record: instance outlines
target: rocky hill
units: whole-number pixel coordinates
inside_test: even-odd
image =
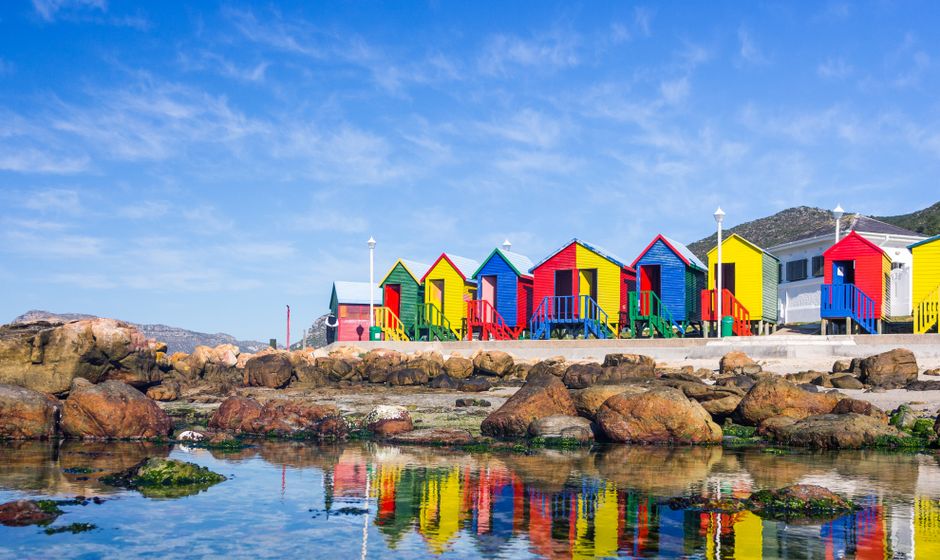
[[[234,337],[225,333],[202,333],[160,324],[131,324],[135,326],[146,336],[167,343],[169,353],[178,352],[191,353],[196,346],[202,345],[214,347],[220,344],[232,344],[238,346],[241,351],[253,353],[269,345],[263,342],[238,340]],[[15,318],[12,324],[42,320],[53,322],[64,322],[81,319],[95,318],[94,315],[67,313],[60,314],[39,310],[31,310]]]
[[[827,227],[832,227],[833,221],[832,211],[813,207],[802,206],[787,209],[767,217],[743,223],[725,230],[728,233],[737,233],[761,247],[769,247],[807,237]],[[940,201],[931,207],[908,214],[895,216],[873,217],[878,220],[929,236],[940,234]],[[689,249],[701,259],[705,261],[708,251],[716,245],[716,233],[688,245]],[[852,214],[848,211],[843,218],[844,226],[851,218]]]
[[[315,320],[313,324],[307,332],[306,341],[306,346],[315,348],[327,345],[326,328],[326,320],[330,314],[324,314]],[[291,349],[300,349],[304,345],[301,341],[291,344]]]

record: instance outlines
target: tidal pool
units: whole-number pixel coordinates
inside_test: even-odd
[[[694,448],[607,447],[599,450],[472,453],[440,449],[359,443],[332,446],[270,441],[233,453],[146,443],[69,443],[0,444],[0,502],[26,498],[102,497],[104,502],[62,506],[65,513],[49,526],[0,527],[0,558],[256,557],[365,558],[582,558],[605,557],[687,558],[940,558],[940,467],[935,455],[870,451],[822,453]],[[792,523],[765,520],[748,511],[731,515],[672,509],[664,502],[674,496],[744,497],[752,491],[799,483],[821,484],[862,504],[861,511],[828,522]],[[230,478],[223,483],[177,498],[147,498],[136,492],[108,487],[97,479],[150,457],[167,457],[198,463]],[[62,529],[74,523],[91,524],[96,528],[73,533]]]

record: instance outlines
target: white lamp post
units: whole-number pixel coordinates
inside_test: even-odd
[[[370,295],[369,318],[369,324],[370,328],[374,326],[374,251],[376,244],[375,240],[371,235],[367,243],[369,248],[370,270],[370,280],[369,285]]]
[[[717,260],[716,285],[717,335],[718,339],[722,337],[722,281],[722,224],[725,214],[719,206],[714,214],[714,218],[717,224]]]
[[[833,215],[835,219],[835,242],[838,243],[840,236],[841,217],[844,215],[844,211],[840,204],[836,206],[836,208],[832,210]]]

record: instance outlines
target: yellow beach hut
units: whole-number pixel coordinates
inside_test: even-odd
[[[755,322],[758,334],[763,334],[778,322],[778,295],[779,259],[738,234],[732,234],[722,240],[722,287],[725,292],[722,302],[722,314],[734,318],[735,334],[743,335],[751,334]],[[716,307],[715,290],[717,271],[717,245],[707,255],[709,272],[708,277],[708,289],[703,295],[702,307],[703,321],[717,321],[714,316]]]
[[[920,334],[932,331],[940,331],[940,234],[913,244],[908,247],[912,251],[913,263],[913,286],[912,297],[914,321],[914,332]]]
[[[425,336],[429,339],[450,340],[463,338],[466,327],[467,303],[475,297],[477,286],[471,275],[479,268],[479,263],[475,260],[446,253],[441,254],[421,279],[424,286],[424,305],[419,308],[419,317],[416,323],[419,331],[419,336]]]

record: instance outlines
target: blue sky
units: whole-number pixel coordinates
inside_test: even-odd
[[[572,236],[596,243],[630,260],[659,232],[690,242],[713,230],[712,212],[720,203],[730,225],[803,204],[875,214],[903,213],[937,202],[940,161],[940,13],[938,2],[607,3],[407,2],[190,3],[35,0],[0,3],[0,321],[32,308],[90,313],[259,339],[283,338],[283,304],[292,304],[297,332],[326,309],[332,279],[368,279],[367,237],[376,237],[378,275],[400,256],[430,262],[443,250],[481,260],[506,237],[535,261]]]

